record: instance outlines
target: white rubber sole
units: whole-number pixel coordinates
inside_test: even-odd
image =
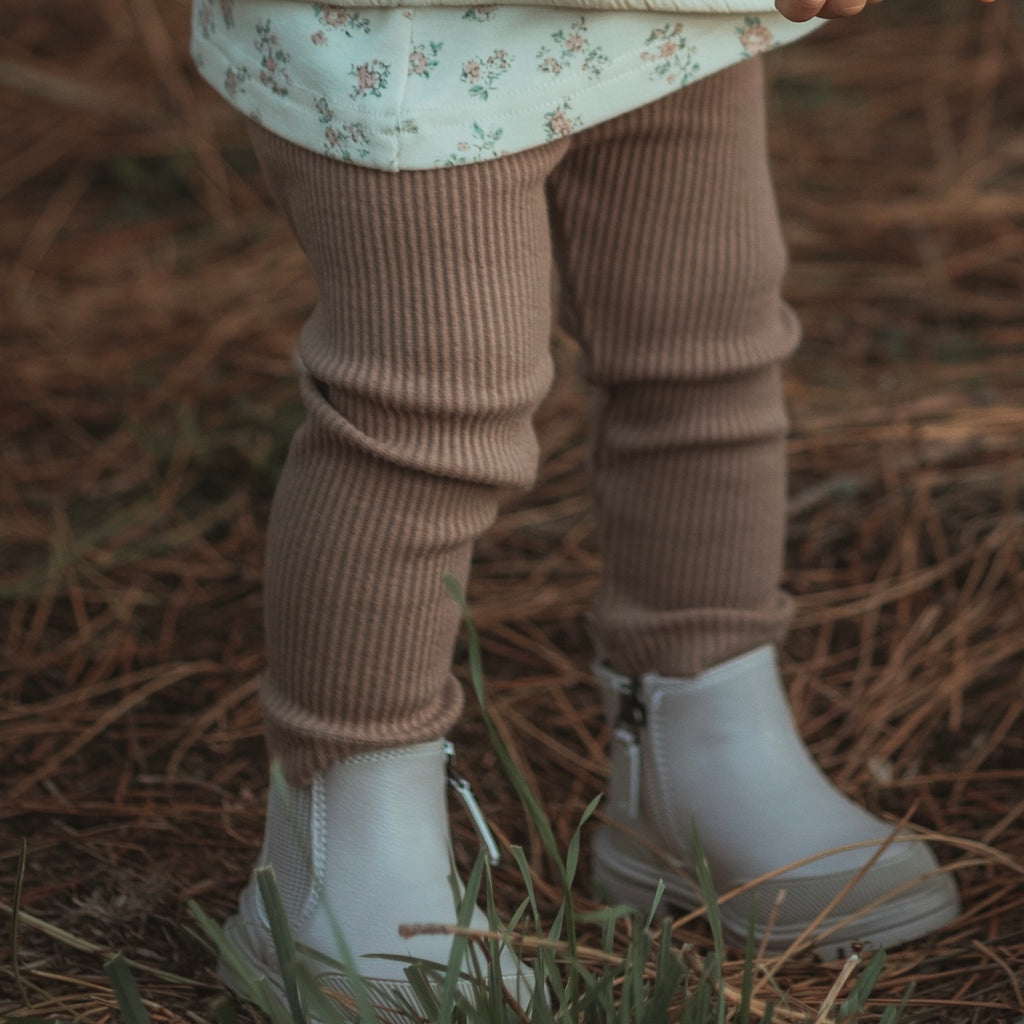
[[[955,882],[948,875],[940,874],[922,879],[921,883],[857,917],[829,916],[822,921],[810,948],[824,961],[846,959],[856,947],[889,949],[922,937],[954,921],[961,911]],[[599,829],[593,843],[592,879],[596,892],[608,903],[621,903],[649,912],[660,881],[664,883],[664,893],[655,913],[671,916],[692,911],[705,904],[697,889],[683,877],[656,865],[643,851],[609,826]],[[799,939],[809,921],[802,924],[776,925],[768,933],[765,924],[754,923],[754,948],[764,948],[767,955],[780,955]],[[750,921],[727,902],[719,907],[724,933],[730,942],[742,949],[746,942]]]

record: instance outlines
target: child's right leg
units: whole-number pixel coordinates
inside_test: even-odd
[[[265,593],[268,666],[262,692],[269,750],[282,764],[290,789],[271,793],[262,861],[274,865],[298,941],[331,955],[334,918],[356,954],[393,953],[446,962],[451,941],[443,936],[400,941],[398,924],[453,922],[442,738],[460,711],[462,696],[449,668],[460,613],[441,581],[446,572],[466,584],[473,541],[492,522],[501,492],[533,481],[537,454],[531,414],[550,383],[551,260],[544,180],[566,147],[562,142],[497,161],[433,171],[392,174],[331,161],[254,128],[252,137],[268,183],[314,268],[320,299],[301,336],[302,392],[308,416],[293,442],[274,500],[267,542]],[[256,889],[248,887],[231,930],[272,978],[277,971]],[[402,963],[369,959],[362,970],[394,991],[404,990]],[[518,963],[503,958],[505,984],[525,1002],[531,985],[517,980]]]

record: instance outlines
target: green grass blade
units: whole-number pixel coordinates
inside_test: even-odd
[[[885,965],[886,957],[884,949],[879,949],[873,956],[861,973],[849,995],[839,1008],[837,1012],[837,1020],[843,1021],[854,1017],[862,1010],[875,986]]]
[[[238,1019],[232,1001],[227,997],[222,995],[214,999],[210,1005],[210,1011],[213,1017],[215,1024],[238,1024]]]
[[[502,1020],[504,1003],[503,976],[501,958],[502,950],[505,944],[494,940],[488,940],[488,988],[486,994],[488,1010],[487,1020],[497,1024]],[[493,879],[489,863],[484,860],[486,888],[486,910],[489,927],[493,930],[499,930],[501,925],[495,901]],[[520,909],[520,915],[525,908],[525,903]],[[510,928],[516,925],[510,923]]]
[[[725,946],[718,898],[711,876],[710,866],[695,827],[692,833],[692,847],[699,890],[705,903],[707,915],[713,938],[716,981],[720,979],[720,970],[725,958]]]
[[[444,578],[445,585],[460,609],[466,627],[471,680],[491,746],[538,833],[545,849],[559,875],[564,897],[561,909],[565,920],[565,937],[571,959],[575,959],[575,952],[578,939],[574,919],[574,907],[571,890],[571,880],[549,821],[540,803],[516,765],[489,713],[484,690],[481,649],[478,635],[460,586],[453,576],[446,574]],[[570,972],[568,984],[570,1002],[575,1001],[574,992],[577,979],[575,973]]]
[[[436,1020],[437,1024],[450,1024],[456,1000],[457,987],[461,977],[461,967],[467,956],[470,939],[464,935],[455,935],[453,939],[438,1005]],[[483,874],[485,859],[485,854],[481,850],[467,879],[464,893],[457,912],[457,924],[461,927],[465,928],[470,926],[476,905]]]
[[[405,969],[405,975],[413,992],[416,1017],[422,1017],[429,1021],[441,1021],[442,1015],[436,988],[424,965],[420,963],[412,963]],[[452,1012],[449,1007],[448,1017]]]
[[[523,848],[519,846],[512,846],[511,854],[519,870],[525,886],[530,910],[536,928],[539,933],[542,927],[541,916],[536,898],[535,890],[529,865]]]
[[[645,928],[650,929],[653,925],[666,888],[665,883],[663,879],[659,879],[651,905],[651,906],[645,921]]]
[[[684,972],[678,956],[672,947],[672,920],[667,917],[663,919],[659,938],[655,977],[646,996],[644,1008],[644,1016],[653,1023],[667,1021],[671,1003],[680,985]]]
[[[73,949],[92,954],[110,957],[113,953],[110,949],[81,938],[22,909],[19,916],[22,925],[26,925]],[[194,988],[199,987],[200,983],[193,979],[156,968],[148,964],[124,957],[125,962],[135,972],[144,973],[168,982]],[[0,901],[0,911],[10,913],[12,908]]]
[[[117,954],[104,964],[104,969],[118,1002],[122,1014],[128,1024],[152,1024],[150,1016],[146,1010],[133,975],[122,954]]]
[[[190,911],[211,942],[223,966],[232,977],[234,985],[244,998],[252,1002],[271,1018],[272,1024],[292,1024],[266,979],[257,973],[249,961],[226,935],[220,925],[206,914],[195,902],[190,900],[188,906]]]
[[[557,865],[564,881],[565,869],[554,834],[539,802],[517,768],[489,714],[484,693],[481,651],[478,635],[462,591],[458,583],[449,573],[444,578],[445,585],[460,609],[467,632],[470,673],[474,692],[480,706],[484,723],[493,749],[497,755],[507,776],[537,829],[546,851]]]
[[[296,960],[296,948],[280,892],[272,866],[268,865],[258,869],[255,873],[257,884],[270,927],[289,1009],[296,1024],[306,1020],[299,996],[294,971],[294,964]]]
[[[741,984],[741,995],[737,1018],[737,1024],[750,1024],[750,1005],[753,991],[755,946],[755,931],[756,915],[752,915],[748,927],[744,952],[744,963]]]

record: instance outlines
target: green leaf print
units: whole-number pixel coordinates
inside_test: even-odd
[[[497,150],[497,145],[503,135],[504,130],[500,127],[488,130],[482,127],[478,122],[474,121],[472,125],[472,139],[460,141],[457,145],[457,152],[452,153],[443,162],[443,166],[450,166],[462,165],[482,160],[495,158],[503,154]]]

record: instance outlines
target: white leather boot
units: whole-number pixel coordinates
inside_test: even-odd
[[[694,909],[704,903],[694,885],[671,867],[673,862],[694,879],[691,835],[695,831],[707,857],[718,895],[795,861],[866,840],[869,847],[835,853],[787,872],[720,906],[727,937],[742,946],[751,919],[756,917],[755,938],[760,943],[775,902],[784,893],[765,946],[770,953],[782,952],[830,905],[894,830],[841,794],[813,762],[793,723],[772,647],[765,646],[715,667],[692,680],[648,674],[633,680],[599,664],[595,668],[615,730],[612,743],[610,795],[606,811],[620,828],[605,825],[594,838],[593,883],[605,899],[649,909],[660,878],[666,885],[663,909]],[[899,836],[815,930],[814,949],[827,960],[849,955],[853,942],[889,947],[919,937],[954,919],[959,913],[958,891],[925,842]]]
[[[257,866],[272,865],[296,943],[339,961],[334,928],[340,929],[375,1005],[395,1007],[397,997],[416,1002],[404,972],[408,962],[372,958],[376,953],[447,964],[452,938],[440,934],[400,938],[400,924],[450,924],[456,922],[456,901],[449,878],[453,869],[446,791],[446,765],[450,768],[451,746],[440,741],[355,755],[331,767],[306,788],[270,786],[264,844]],[[225,925],[225,932],[286,1004],[280,969],[263,903],[254,877],[240,895],[239,912]],[[503,949],[501,963],[504,986],[525,1008],[532,993],[531,972],[508,951]],[[343,971],[330,969],[312,957],[307,959],[323,988],[350,995],[352,991]],[[408,1024],[409,1017],[378,1010],[379,1020]],[[477,908],[471,926],[487,929],[486,916]],[[231,986],[231,971],[221,964],[222,977]],[[462,780],[449,772],[447,777],[460,789]],[[471,963],[465,962],[461,970],[472,975]]]

